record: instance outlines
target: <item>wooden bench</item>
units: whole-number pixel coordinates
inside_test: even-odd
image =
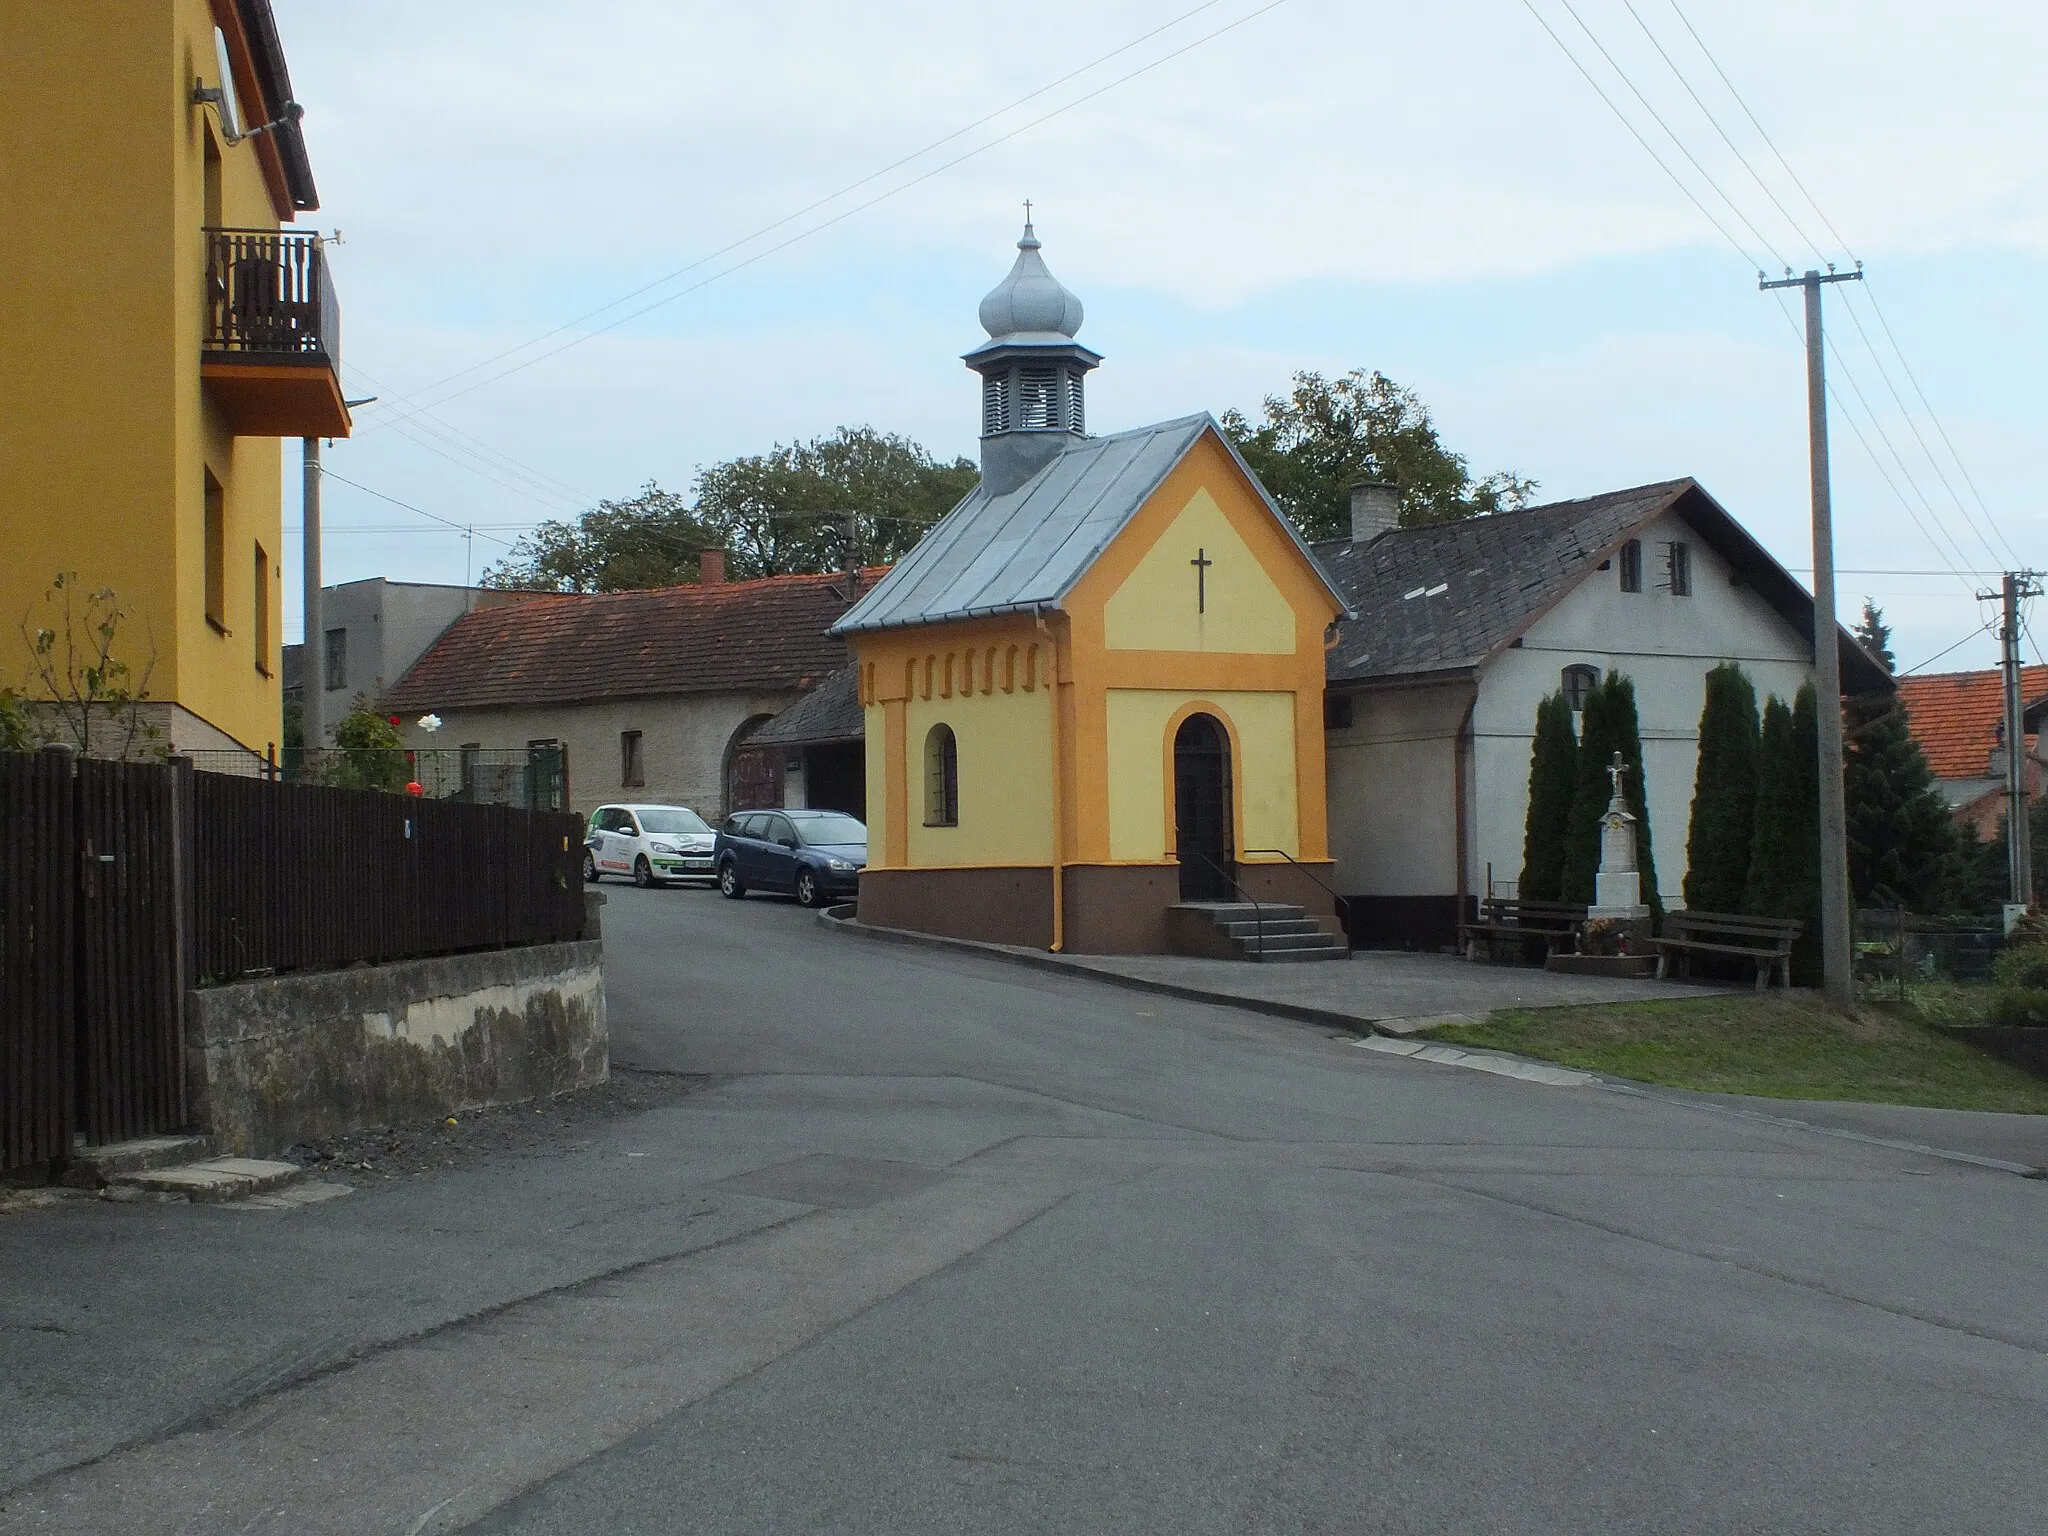
[[[1529,901],[1503,898],[1486,898],[1482,903],[1479,921],[1460,921],[1460,947],[1470,959],[1476,942],[1486,945],[1486,959],[1493,959],[1496,940],[1514,944],[1541,940],[1547,954],[1556,951],[1562,941],[1574,939],[1587,916],[1587,907],[1582,904]]]
[[[1763,991],[1775,970],[1789,989],[1790,950],[1804,928],[1800,920],[1687,910],[1668,913],[1664,920],[1664,935],[1653,941],[1659,950],[1657,977],[1664,978],[1675,958],[1683,976],[1690,973],[1691,956],[1702,953],[1733,956],[1755,964],[1755,990]]]

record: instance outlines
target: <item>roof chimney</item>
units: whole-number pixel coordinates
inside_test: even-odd
[[[1388,482],[1362,480],[1350,486],[1351,540],[1354,545],[1363,545],[1398,526],[1400,492],[1398,485]]]
[[[708,549],[700,552],[698,557],[699,573],[699,584],[707,586],[723,585],[726,580],[725,564],[727,552],[722,549]]]

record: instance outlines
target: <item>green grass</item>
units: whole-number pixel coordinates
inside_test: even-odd
[[[1812,993],[1778,991],[1698,999],[1501,1011],[1476,1024],[1440,1027],[1429,1037],[1452,1044],[1495,1048],[1634,1080],[1686,1089],[1793,1099],[1840,1100],[2048,1114],[2048,1084],[1946,1035],[1937,1025],[1967,1023],[1968,1000],[1941,993],[1903,1004],[1865,1004],[1848,1015],[1831,1012]]]

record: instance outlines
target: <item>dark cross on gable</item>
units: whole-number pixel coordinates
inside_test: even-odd
[[[1197,571],[1198,596],[1198,613],[1206,612],[1206,570],[1215,563],[1207,557],[1205,548],[1198,548],[1197,556],[1189,562]]]

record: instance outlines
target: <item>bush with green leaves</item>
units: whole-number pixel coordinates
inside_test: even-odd
[[[335,752],[329,756],[324,781],[339,787],[375,789],[390,792],[403,792],[409,778],[408,767],[400,738],[386,717],[359,708],[346,716],[334,727]]]
[[[1704,705],[1700,721],[1696,778],[1687,843],[1687,868],[1683,888],[1687,907],[1704,912],[1740,912],[1749,871],[1755,822],[1760,724],[1754,687],[1738,663],[1722,663],[1706,674]]]
[[[1985,1011],[1985,1023],[1992,1026],[2030,1028],[2048,1027],[2048,988],[2033,986],[2000,986],[1992,992]]]

